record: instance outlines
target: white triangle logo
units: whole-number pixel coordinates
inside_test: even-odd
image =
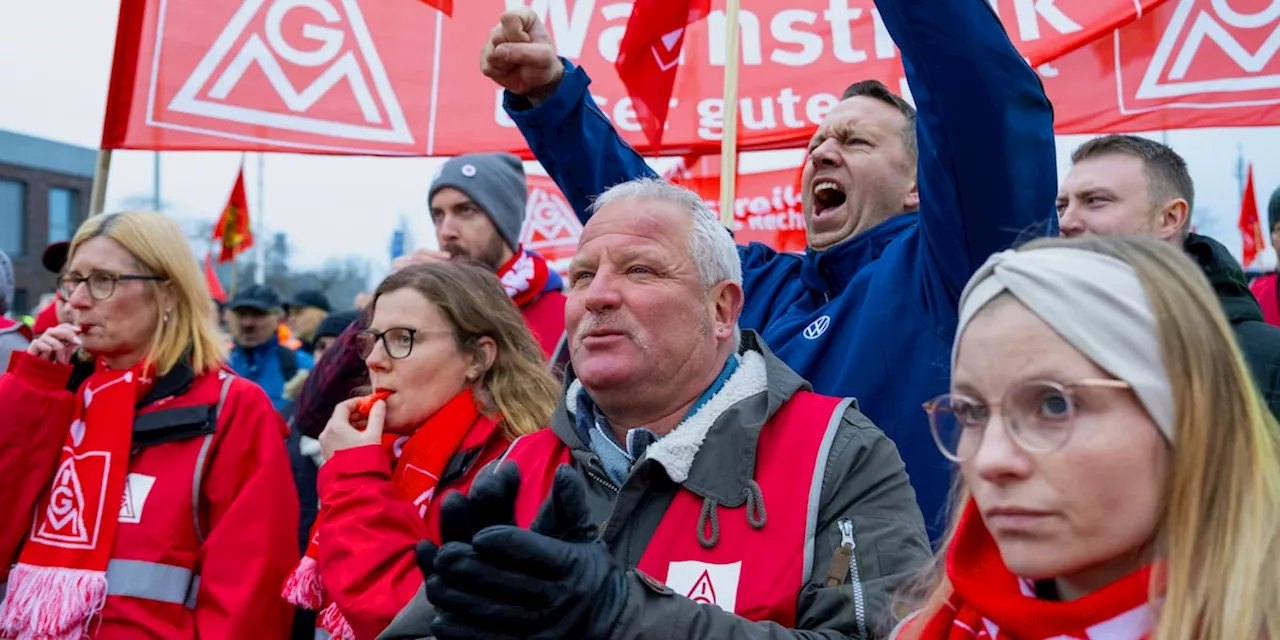
[[[126,478],[125,488],[122,494],[122,500],[118,520],[122,523],[140,523],[148,496],[156,480],[154,476],[133,473],[129,473]]]
[[[1178,6],[1160,41],[1136,93],[1137,99],[1160,99],[1211,93],[1229,93],[1280,88],[1280,73],[1263,74],[1280,47],[1280,2],[1270,2],[1268,6],[1252,14],[1241,13],[1231,8],[1226,0],[1179,0]],[[1187,79],[1188,70],[1201,51],[1216,48],[1237,66],[1240,73],[1225,77],[1194,80]],[[1266,30],[1270,32],[1260,46],[1251,52],[1242,45],[1238,36],[1244,32]]]
[[[85,500],[80,480],[76,470],[74,458],[66,458],[58,468],[46,511],[46,516],[37,532],[37,536],[68,542],[88,543],[89,539],[83,516]]]
[[[414,140],[356,0],[337,0],[337,6],[330,0],[245,0],[169,104],[169,110],[257,126],[364,141],[412,144]],[[258,106],[238,105],[228,98],[250,69],[256,66],[283,103],[283,110],[269,110]],[[345,83],[355,97],[362,122],[340,122],[307,115],[310,109],[340,83]],[[285,39],[281,28],[286,16],[295,9],[304,9],[303,48],[298,48]],[[322,69],[306,87],[297,88],[286,69]],[[261,31],[248,29],[265,6],[265,14]]]
[[[679,52],[672,51],[680,44],[684,29],[683,27],[665,34],[661,38],[661,45],[666,48],[666,53],[661,52],[657,46],[652,46],[651,51],[661,71],[668,71],[677,65],[680,60]],[[678,55],[671,56],[673,52]]]
[[[661,37],[661,40],[666,49],[669,51],[673,49],[679,41],[684,29],[680,28],[673,31]]]

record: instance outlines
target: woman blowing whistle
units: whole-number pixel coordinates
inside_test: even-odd
[[[0,637],[21,639],[286,638],[292,609],[273,595],[295,562],[298,506],[284,443],[285,426],[260,388],[226,371],[208,308],[209,293],[181,228],[158,213],[131,212],[92,217],[76,232],[58,288],[72,321],[51,328],[15,358],[0,382],[0,465],[7,482],[0,494],[0,583],[8,583],[0,608]]]
[[[409,266],[384,279],[373,296],[369,329],[360,334],[359,342],[376,394],[339,403],[320,440],[327,460],[319,474],[320,514],[304,559],[284,588],[286,600],[321,612],[317,625],[336,638],[372,639],[386,627],[424,582],[414,559],[414,547],[421,539],[440,541],[437,498],[447,490],[467,491],[480,469],[501,455],[513,439],[548,425],[559,387],[546,369],[541,350],[495,276],[477,267],[448,262]]]

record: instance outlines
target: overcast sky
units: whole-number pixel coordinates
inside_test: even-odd
[[[265,157],[265,217],[255,208],[255,228],[286,231],[295,250],[294,266],[316,266],[327,258],[353,254],[369,258],[376,275],[386,269],[389,238],[401,214],[407,216],[419,245],[435,245],[424,203],[429,181],[441,161],[433,159],[350,158],[275,154]],[[95,148],[100,140],[119,0],[0,0],[0,128]],[[1264,225],[1266,198],[1280,182],[1280,133],[1273,129],[1218,129],[1169,132],[1166,141],[1187,158],[1197,185],[1197,226],[1220,239],[1238,255],[1241,242],[1234,224],[1240,207],[1235,163],[1239,145],[1254,164]],[[162,155],[161,196],[176,212],[212,220],[224,205],[241,154],[230,153],[169,152]],[[113,154],[106,209],[119,208],[127,198],[152,194],[152,152],[118,151]],[[1059,176],[1065,172],[1069,152],[1085,138],[1065,135],[1058,140]],[[250,155],[247,174],[251,207],[258,206],[257,155]],[[766,168],[780,156],[743,160],[745,170]],[[783,153],[781,161],[795,163],[798,154]],[[469,53],[457,63],[478,66]],[[1268,252],[1266,265],[1274,265],[1276,259]]]

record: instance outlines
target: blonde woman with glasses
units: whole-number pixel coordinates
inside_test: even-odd
[[[1088,238],[1041,241],[993,256],[971,279],[962,296],[953,359],[952,392],[926,403],[935,440],[945,455],[959,465],[959,487],[948,538],[915,607],[893,636],[903,639],[1047,640],[1054,638],[1197,640],[1280,639],[1280,447],[1277,424],[1257,392],[1209,284],[1195,266],[1172,245],[1141,239]]]
[[[208,309],[209,292],[181,227],[158,212],[129,212],[91,217],[75,234],[58,288],[72,321],[51,328],[14,358],[7,374],[0,376],[0,467],[5,477],[0,504],[0,638],[63,640],[133,638],[287,638],[291,608],[272,596],[297,560],[296,531],[299,508],[284,443],[285,426],[260,387],[227,371]]]

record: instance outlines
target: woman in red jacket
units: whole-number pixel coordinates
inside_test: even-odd
[[[134,212],[92,217],[77,231],[58,289],[74,322],[53,327],[15,358],[0,382],[3,427],[0,431],[0,464],[8,483],[0,495],[0,579],[8,588],[0,609],[0,637],[21,639],[284,638],[292,610],[273,595],[296,559],[297,504],[284,442],[285,428],[262,389],[225,371],[207,308],[208,291],[181,228],[159,213]]]
[[[318,476],[321,510],[307,555],[285,587],[285,597],[299,606],[324,609],[318,624],[336,638],[374,639],[417,592],[423,581],[414,559],[413,546],[423,538],[439,542],[437,495],[447,490],[466,491],[481,468],[501,455],[513,439],[547,425],[558,395],[558,385],[546,369],[543,353],[494,275],[478,267],[447,262],[408,266],[385,279],[374,294],[369,328],[359,334],[360,344],[377,398],[365,416],[359,398],[339,404],[320,439],[327,460]]]

